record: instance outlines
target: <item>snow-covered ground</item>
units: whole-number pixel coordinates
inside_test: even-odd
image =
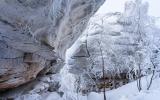
[[[149,83],[150,77],[146,77],[142,78],[142,87],[143,87],[142,91],[139,92],[137,88],[137,82],[132,82],[119,88],[110,91],[106,91],[106,96],[107,100],[160,100],[160,78],[158,75],[155,79],[154,77],[153,84],[152,83],[151,87],[148,91],[146,88]],[[52,93],[44,95],[42,99],[41,96],[37,94],[33,94],[29,96],[27,95],[25,95],[24,100],[104,100],[103,97],[103,93],[97,93],[93,92],[91,93],[87,96],[82,96],[81,94],[77,94],[73,92],[68,92],[68,93],[63,95],[63,97],[60,97],[59,93],[53,92]],[[17,98],[16,100],[22,100],[18,98]],[[69,86],[69,83],[65,84],[67,85],[68,84]]]
[[[109,91],[106,91],[106,96],[107,100],[160,100],[160,78],[158,75],[157,77],[153,79],[153,84],[152,84],[150,89],[148,90],[147,91],[147,87],[150,81],[150,77],[149,76],[147,77],[143,77],[142,80],[142,87],[143,89],[139,92],[137,88],[137,82],[135,81],[121,87],[120,88]],[[61,98],[60,97],[55,99],[46,99],[49,100],[104,100],[103,97],[103,93],[97,93],[93,92],[91,93],[87,96],[82,96],[82,95],[70,92],[71,93],[69,93]],[[54,93],[51,97],[53,96],[54,98]]]
[[[150,89],[151,90],[147,90],[146,88],[148,84],[149,80],[146,80],[146,77],[143,78],[143,82],[142,84],[143,88],[142,91],[139,92],[137,88],[137,82],[133,82],[123,86],[117,89],[110,91],[106,92],[107,99],[110,100],[160,100],[160,78],[157,78],[153,80],[153,83]],[[88,100],[98,100],[93,98],[97,98],[93,96],[102,97],[103,97],[102,93],[101,96],[96,94],[97,93],[92,93],[89,95],[89,98],[92,98]],[[103,98],[101,99],[103,100]]]

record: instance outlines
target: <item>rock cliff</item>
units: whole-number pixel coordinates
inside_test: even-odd
[[[0,3],[0,90],[8,89],[9,88],[13,88],[30,81],[36,78],[40,72],[44,73],[45,70],[50,70],[48,69],[52,67],[57,63],[57,59],[64,59],[66,50],[70,47],[79,36],[85,28],[87,23],[89,19],[97,10],[102,4],[105,0],[1,0]]]

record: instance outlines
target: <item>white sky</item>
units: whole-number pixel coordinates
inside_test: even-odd
[[[106,1],[101,7],[97,13],[101,13],[114,12],[123,12],[124,8],[124,5],[126,1],[132,1],[130,0],[106,0]],[[143,2],[148,1],[149,5],[149,10],[148,14],[152,16],[159,17],[160,17],[160,0],[143,0]]]

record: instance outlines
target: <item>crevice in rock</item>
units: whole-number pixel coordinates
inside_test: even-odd
[[[15,28],[15,25],[4,19],[0,16],[0,22],[1,22],[14,28]]]

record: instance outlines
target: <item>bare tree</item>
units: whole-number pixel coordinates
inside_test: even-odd
[[[139,64],[137,72],[137,87],[140,92],[142,89],[141,81],[141,77],[142,73],[141,72],[141,68]]]
[[[142,50],[145,49],[147,45],[146,46],[146,42],[144,38],[145,38],[146,34],[144,27],[145,27],[145,19],[146,15],[145,15],[148,8],[147,8],[148,6],[147,5],[143,5],[141,1],[142,0],[136,0],[136,2],[135,2],[137,6],[136,10],[137,14],[133,17],[135,17],[134,19],[136,27],[135,32],[138,36],[137,41],[138,47],[137,45],[138,49],[137,51],[138,59],[140,61],[136,61],[138,62],[137,67],[138,65],[138,69],[136,69],[137,77],[137,87],[140,92],[142,89],[142,84],[141,80],[142,76],[142,71],[144,66],[143,65],[143,59],[146,59],[142,57],[144,57],[144,54],[140,52],[144,51]]]
[[[105,87],[106,89],[105,85],[106,87],[105,78],[105,69],[104,60],[103,53],[101,45],[102,44],[98,41],[99,46],[100,50],[101,59],[102,63],[102,67],[103,77],[103,82],[104,86],[103,87],[103,92],[104,100],[106,100],[106,92]]]
[[[156,67],[152,60],[151,59],[152,66],[153,64],[152,74],[149,84],[147,88],[147,90],[149,90],[152,84],[155,73],[155,69]]]

